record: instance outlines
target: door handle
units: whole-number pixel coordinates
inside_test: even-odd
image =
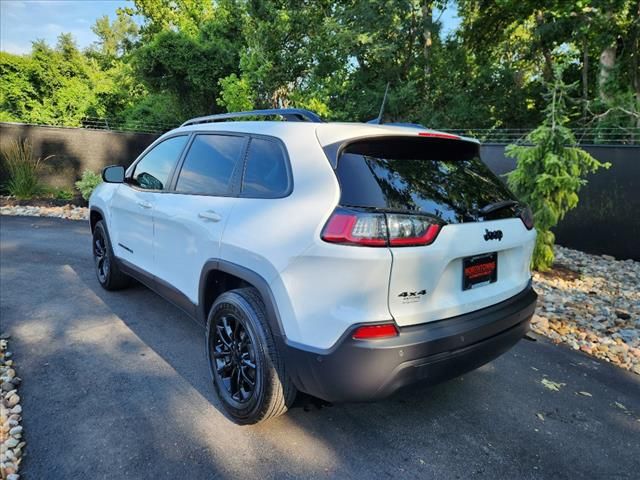
[[[214,211],[210,210],[202,212],[201,211],[198,215],[198,216],[203,219],[208,220],[215,222],[219,222],[222,218],[219,214]]]
[[[144,201],[139,201],[137,202],[140,207],[147,209],[152,208],[152,204],[150,202]]]

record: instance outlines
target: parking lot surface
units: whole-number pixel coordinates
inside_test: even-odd
[[[11,344],[20,377],[27,454],[20,471],[27,479],[294,478],[637,478],[640,467],[640,377],[544,340],[520,342],[512,351],[474,372],[436,387],[410,387],[379,403],[318,406],[304,399],[286,415],[255,427],[237,427],[225,417],[210,385],[202,328],[173,306],[139,284],[124,292],[103,292],[93,272],[89,223],[51,219],[3,216],[0,220],[0,315],[2,330],[12,334]],[[557,384],[557,391],[543,385],[543,379]]]

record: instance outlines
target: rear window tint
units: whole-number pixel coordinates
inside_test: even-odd
[[[252,137],[248,150],[244,175],[242,185],[242,196],[248,197],[273,198],[285,196],[289,189],[289,177],[283,149],[280,144],[275,141]]]
[[[396,211],[420,212],[433,215],[448,223],[457,223],[478,220],[477,210],[491,203],[514,199],[508,189],[479,159],[478,146],[470,142],[442,139],[414,139],[405,137],[390,139],[374,139],[355,143],[348,146],[339,158],[336,172],[341,186],[341,205]],[[516,215],[515,209],[508,208],[491,213],[492,218],[503,218]]]

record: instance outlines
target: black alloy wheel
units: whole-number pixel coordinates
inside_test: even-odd
[[[215,330],[210,337],[213,367],[214,373],[218,378],[219,384],[223,385],[232,400],[241,404],[247,403],[253,396],[256,386],[257,377],[256,354],[254,343],[249,333],[241,321],[231,313],[227,312],[216,319]]]
[[[110,260],[106,241],[102,229],[100,229],[95,232],[93,242],[93,252],[97,275],[101,284],[105,284],[108,278],[110,269]]]
[[[92,246],[96,275],[101,286],[107,290],[117,290],[128,287],[131,279],[121,271],[117,262],[115,261],[109,237],[103,220],[99,220],[95,225],[93,229]]]
[[[282,414],[293,404],[297,391],[286,370],[285,364],[270,327],[264,303],[258,291],[250,286],[223,292],[215,301],[208,314],[206,330],[206,344],[208,361],[213,385],[225,411],[234,422],[244,425],[257,423]]]

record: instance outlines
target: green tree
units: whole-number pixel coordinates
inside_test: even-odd
[[[114,61],[123,57],[133,49],[136,43],[139,29],[137,25],[130,16],[120,13],[112,23],[107,15],[98,18],[92,28],[99,40],[93,44],[88,53],[97,57],[104,66],[109,67]]]
[[[0,56],[0,71],[2,75],[0,82],[0,108],[2,117],[18,121],[56,125],[76,126],[81,124],[82,119],[88,116],[99,116],[105,113],[100,97],[109,84],[96,62],[88,58],[79,50],[70,34],[60,34],[56,47],[52,48],[43,41],[37,41],[33,43],[31,55],[22,57],[5,53]]]
[[[566,125],[568,121],[566,102],[571,85],[565,84],[562,78],[562,66],[554,67],[553,81],[548,86],[548,105],[545,110],[545,121],[525,138],[526,142],[532,145],[509,145],[506,150],[507,155],[517,159],[517,168],[508,174],[508,183],[512,190],[532,208],[537,232],[537,237],[532,262],[532,268],[543,271],[547,270],[552,266],[554,258],[553,245],[556,238],[551,230],[564,216],[570,210],[576,207],[579,201],[578,192],[586,182],[584,176],[601,168],[609,168],[610,164],[600,162],[583,150],[577,147],[575,138],[572,132]]]
[[[190,8],[207,2],[174,2],[135,2],[139,7],[154,12],[147,24],[153,23],[153,28],[149,27],[144,34],[149,39],[132,54],[132,64],[136,75],[155,98],[168,100],[171,105],[158,105],[158,110],[171,116],[160,120],[174,124],[188,117],[221,111],[217,101],[221,91],[220,80],[237,71],[242,37],[240,30],[241,12],[233,9],[234,1],[217,1],[215,6],[204,10],[203,18],[195,15],[191,9],[184,11],[177,7],[188,5]],[[162,20],[159,11],[168,11],[169,19]],[[176,105],[179,113],[174,115]]]
[[[228,112],[241,111],[246,111],[254,109],[254,105],[253,94],[249,83],[246,78],[239,78],[234,72],[232,74],[220,80],[219,84],[221,88],[220,94],[217,100],[218,105],[225,108]]]

